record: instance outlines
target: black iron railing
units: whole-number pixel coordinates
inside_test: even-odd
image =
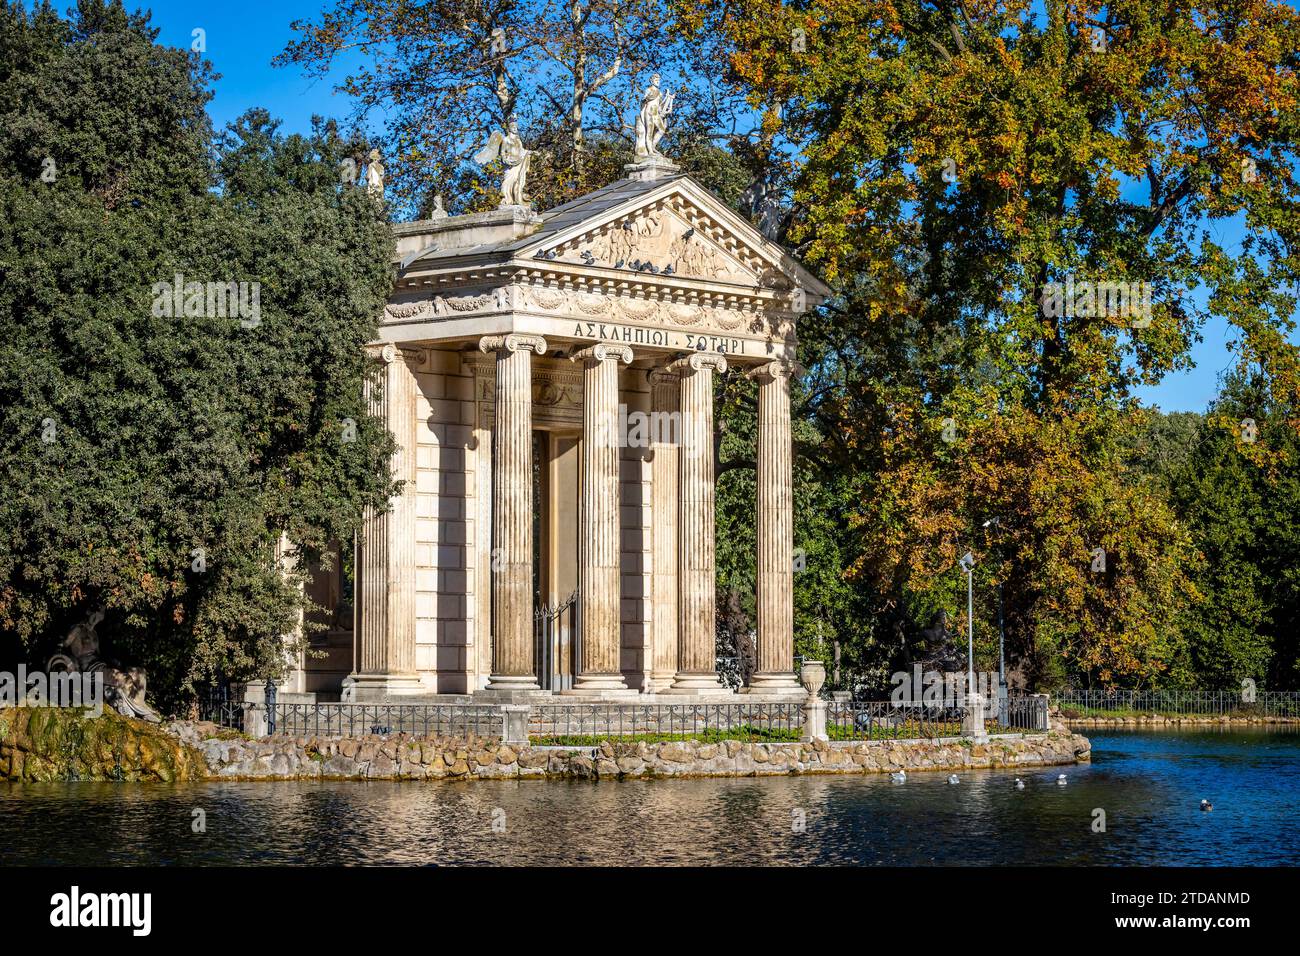
[[[531,707],[528,733],[534,743],[569,745],[593,743],[606,738],[661,740],[688,739],[729,739],[785,741],[798,741],[803,731],[802,706],[797,702],[753,703],[704,703],[652,704],[591,702],[566,704],[538,703]]]
[[[370,734],[385,735],[402,733],[423,736],[502,736],[502,720],[500,708],[492,705],[438,704],[400,704],[284,703],[275,705],[268,711],[268,732],[299,736],[357,736]]]
[[[1048,698],[1044,695],[1009,695],[998,700],[997,724],[1005,729],[1027,732],[1044,732],[1050,729]]]
[[[211,687],[200,693],[198,704],[199,719],[211,722],[223,727],[243,732],[245,728],[245,713],[250,704],[233,698],[228,684],[224,683]]]
[[[831,740],[928,739],[960,736],[963,724],[964,710],[956,706],[928,705],[889,701],[865,702],[848,702],[832,701],[827,704],[827,734]]]
[[[1117,716],[1151,714],[1165,716],[1249,716],[1271,718],[1300,718],[1300,691],[1263,691],[1247,687],[1233,690],[1134,690],[1068,689],[1053,695],[1053,701],[1066,716]]]

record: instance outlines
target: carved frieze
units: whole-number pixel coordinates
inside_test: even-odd
[[[385,311],[388,318],[399,320],[427,319],[479,312],[504,310],[510,307],[509,289],[502,287],[485,293],[454,296],[435,295],[428,298],[407,302],[387,304]]]

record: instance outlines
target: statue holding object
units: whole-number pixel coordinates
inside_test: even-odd
[[[666,131],[667,118],[672,112],[675,93],[660,93],[660,75],[656,73],[651,77],[651,85],[644,91],[635,128],[635,155],[637,160],[666,159],[658,150],[658,145]]]
[[[502,197],[500,207],[527,205],[524,192],[526,178],[530,166],[532,151],[525,148],[518,132],[517,120],[513,115],[508,122],[506,132],[493,131],[486,146],[474,155],[474,162],[481,164],[486,164],[500,157],[506,167],[501,186]]]

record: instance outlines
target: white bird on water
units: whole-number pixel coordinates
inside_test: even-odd
[[[960,781],[958,775],[952,774],[948,779],[949,784],[959,784]]]
[[[1206,799],[1202,799],[1200,803],[1200,809],[1203,811],[1212,811],[1213,807],[1212,803]]]
[[[1058,786],[1067,786],[1067,778],[1065,774],[1059,774],[1057,780]]]
[[[890,774],[890,776],[892,781],[896,783],[902,783],[906,781],[906,772],[901,770]]]
[[[1015,783],[1015,787],[1017,790],[1021,790],[1025,789],[1023,781],[1019,778],[1016,778]]]

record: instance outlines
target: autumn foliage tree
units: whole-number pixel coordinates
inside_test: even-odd
[[[1226,3],[855,2],[679,3],[682,22],[730,43],[729,79],[779,119],[779,139],[798,163],[791,238],[843,293],[823,319],[805,322],[803,339],[816,395],[812,412],[856,483],[857,575],[915,622],[936,606],[953,607],[962,579],[954,560],[969,547],[979,556],[979,640],[986,649],[995,638],[994,584],[1002,584],[1011,649],[1031,683],[1070,678],[1133,685],[1165,679],[1180,640],[1177,613],[1196,598],[1189,541],[1156,483],[1127,465],[1122,443],[1144,419],[1134,392],[1189,364],[1190,347],[1210,317],[1230,324],[1239,370],[1260,375],[1275,406],[1295,409],[1300,372],[1291,332],[1300,262],[1295,151],[1300,134],[1300,15],[1284,3],[1250,0]],[[1151,290],[1151,310],[1126,311],[1101,305],[1099,284],[1117,281]],[[1271,453],[1264,442],[1236,444],[1241,455],[1262,465]],[[1071,288],[1066,307],[1048,293]]]

